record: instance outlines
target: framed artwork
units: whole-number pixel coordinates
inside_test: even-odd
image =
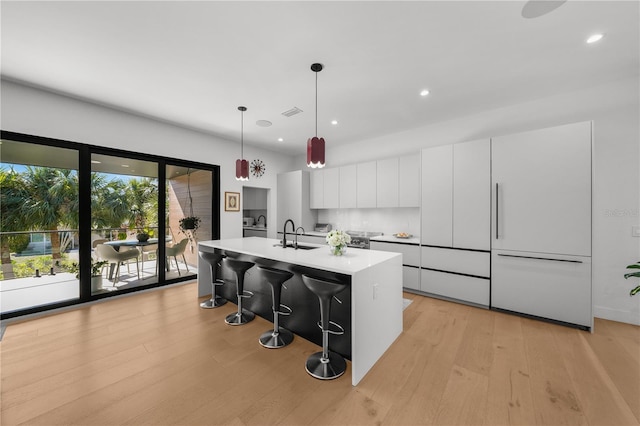
[[[240,193],[236,192],[225,192],[225,211],[232,211],[239,212],[240,210]]]

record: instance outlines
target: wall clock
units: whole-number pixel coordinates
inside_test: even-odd
[[[266,171],[266,167],[264,163],[259,159],[256,159],[251,162],[251,166],[250,169],[252,174],[256,177],[261,177],[264,173]]]

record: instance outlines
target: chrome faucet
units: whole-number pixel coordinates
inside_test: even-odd
[[[263,215],[259,215],[257,219],[256,223],[260,223],[260,218],[263,218],[264,219],[264,223],[266,226],[266,217]]]
[[[292,229],[294,232],[295,234],[295,225],[292,219],[287,219],[284,224],[283,231],[282,247],[285,248],[287,247],[286,238],[286,232],[287,224],[290,223],[291,223]]]
[[[294,247],[297,251],[298,247],[298,230],[302,229],[302,233],[304,236],[305,232],[305,231],[303,227],[297,227],[295,231],[295,238]]]

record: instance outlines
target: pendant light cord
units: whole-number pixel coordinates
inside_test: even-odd
[[[317,129],[318,117],[318,91],[317,87],[318,83],[318,73],[316,70],[315,75],[315,102],[315,135],[317,139]]]
[[[243,151],[243,125],[244,111],[241,111],[241,160],[244,160]]]

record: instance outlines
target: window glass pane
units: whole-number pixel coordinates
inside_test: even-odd
[[[0,248],[2,263],[0,274],[0,290],[1,312],[6,313],[79,298],[78,261],[78,171],[79,155],[77,150],[6,140],[2,140],[0,147],[0,169],[1,209]]]

